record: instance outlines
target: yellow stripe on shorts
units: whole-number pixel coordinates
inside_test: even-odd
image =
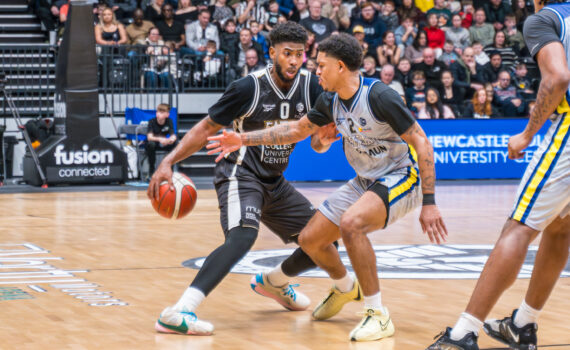
[[[409,167],[410,171],[407,180],[393,188],[389,192],[389,202],[391,205],[393,201],[398,199],[412,189],[414,185],[418,183],[418,173],[415,167],[411,166]]]

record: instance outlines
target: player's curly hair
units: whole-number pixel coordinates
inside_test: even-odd
[[[297,23],[292,21],[289,21],[284,23],[276,25],[270,32],[269,35],[271,45],[274,46],[280,43],[288,42],[291,43],[300,43],[305,44],[307,41],[307,34],[306,30],[302,26]]]
[[[319,42],[318,51],[338,59],[344,63],[350,71],[355,71],[359,70],[362,63],[363,55],[362,48],[356,39],[352,36],[346,33],[342,33],[337,35],[332,35],[320,43]]]

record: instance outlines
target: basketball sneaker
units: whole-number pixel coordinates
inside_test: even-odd
[[[213,333],[214,327],[211,323],[199,320],[195,313],[176,310],[172,307],[166,307],[155,324],[155,328],[158,332],[165,333],[172,333],[190,335],[210,335]]]
[[[307,309],[310,303],[310,299],[304,294],[298,291],[295,291],[294,287],[298,287],[298,284],[290,284],[288,283],[283,286],[277,287],[273,286],[269,281],[266,273],[259,273],[252,277],[250,284],[252,289],[259,294],[273,299],[287,309],[294,311],[301,311]]]
[[[486,333],[493,338],[507,345],[513,349],[528,350],[533,350],[537,349],[537,338],[536,333],[538,328],[536,323],[530,323],[519,329],[514,323],[514,320],[517,310],[514,310],[511,317],[506,317],[501,320],[492,319],[485,321],[483,328]]]
[[[337,314],[342,308],[345,304],[351,301],[360,301],[362,298],[362,294],[357,280],[355,280],[353,288],[351,291],[344,293],[342,292],[334,286],[332,287],[328,296],[322,300],[320,304],[316,307],[311,316],[316,320],[325,320],[330,318]]]
[[[365,309],[363,313],[364,316],[360,323],[350,332],[350,341],[372,341],[392,336],[395,332],[395,329],[387,308],[385,308],[385,313],[377,309]]]
[[[475,333],[471,332],[467,334],[461,339],[456,341],[450,338],[450,334],[452,329],[453,328],[447,327],[446,331],[439,334],[433,339],[437,338],[436,342],[428,347],[426,350],[479,350],[477,343],[477,336]]]

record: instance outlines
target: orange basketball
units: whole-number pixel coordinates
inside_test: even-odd
[[[151,201],[154,209],[163,217],[171,219],[179,219],[191,212],[195,205],[197,198],[197,193],[196,188],[192,180],[185,175],[174,171],[172,178],[174,190],[170,190],[168,182],[161,183],[159,190],[159,199]]]

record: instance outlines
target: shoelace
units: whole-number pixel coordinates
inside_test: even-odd
[[[296,294],[293,288],[293,287],[297,287],[300,285],[298,284],[292,284],[294,285],[289,284],[288,286],[282,289],[283,295],[291,297],[294,300],[292,301],[296,301]]]

